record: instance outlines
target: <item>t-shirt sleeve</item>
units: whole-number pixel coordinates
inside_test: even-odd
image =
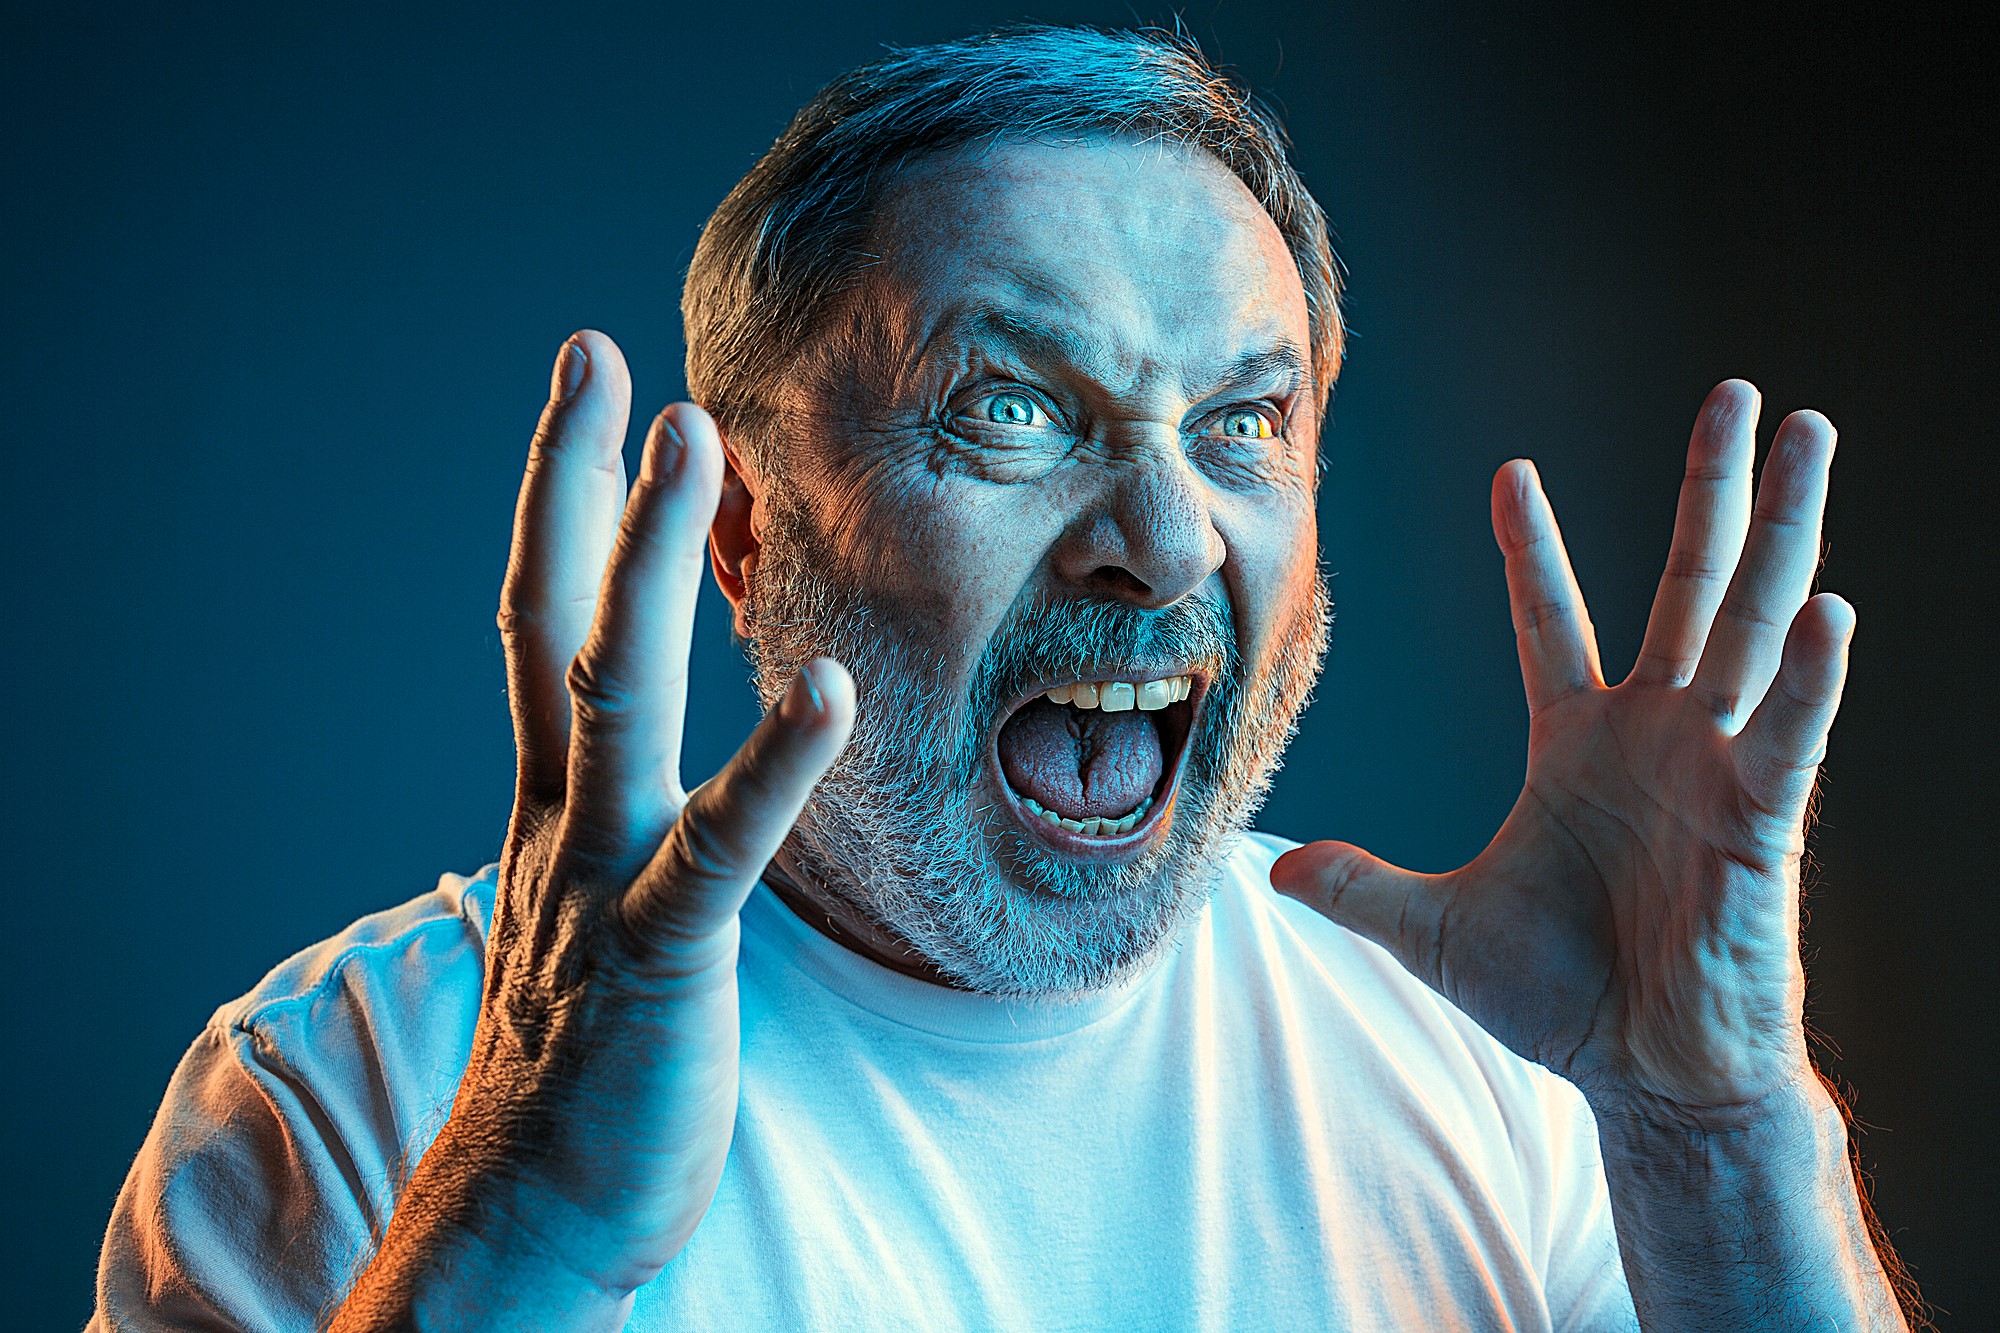
[[[1552,1074],[1537,1070],[1535,1080],[1547,1128],[1547,1163],[1548,1231],[1543,1285],[1553,1328],[1559,1333],[1626,1333],[1639,1328],[1618,1248],[1593,1117],[1577,1089]]]
[[[324,1113],[305,1084],[254,1031],[217,1024],[204,1031],[177,1068],[153,1125],[118,1197],[100,1256],[97,1311],[87,1333],[151,1332],[310,1333],[321,1326],[369,1253],[374,1212]]]

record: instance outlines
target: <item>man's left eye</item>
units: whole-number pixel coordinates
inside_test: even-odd
[[[1238,408],[1228,410],[1215,419],[1207,433],[1234,439],[1268,439],[1275,437],[1276,431],[1271,415],[1264,411],[1252,408]]]

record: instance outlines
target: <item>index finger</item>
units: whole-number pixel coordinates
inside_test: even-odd
[[[1533,463],[1519,458],[1503,466],[1496,475],[1492,493],[1493,527],[1503,552],[1519,658],[1530,711],[1533,715],[1577,692],[1603,683],[1595,634],[1553,513]]]

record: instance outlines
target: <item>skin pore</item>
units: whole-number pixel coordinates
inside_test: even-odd
[[[802,662],[821,652],[846,662],[862,691],[856,737],[816,794],[770,879],[806,920],[881,963],[942,983],[1013,993],[1057,994],[1104,986],[1144,965],[1203,900],[1227,840],[1253,813],[1315,675],[1326,632],[1313,503],[1321,395],[1311,376],[1304,288],[1281,235],[1250,191],[1209,155],[1173,145],[1096,139],[1077,143],[987,143],[915,164],[888,191],[870,241],[877,263],[810,363],[793,376],[762,439],[736,441],[710,544],[716,574],[756,655],[767,703]],[[1121,839],[1071,838],[1032,818],[1003,774],[994,739],[1008,714],[1045,690],[1078,679],[1148,680],[1182,674],[1195,679],[1183,774],[1160,788],[1163,810]]]

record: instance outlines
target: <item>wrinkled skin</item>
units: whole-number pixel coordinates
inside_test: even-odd
[[[816,361],[799,371],[761,448],[737,441],[713,541],[717,575],[746,637],[757,637],[756,590],[762,545],[781,505],[800,510],[841,578],[866,589],[875,627],[912,638],[938,663],[943,698],[964,700],[979,658],[1027,605],[1112,600],[1151,610],[1202,597],[1226,604],[1249,683],[1266,680],[1283,654],[1317,660],[1314,486],[1321,399],[1312,380],[1305,294],[1281,235],[1246,187],[1208,156],[1175,147],[1097,141],[1083,146],[1000,144],[916,165],[888,195],[869,244],[883,259]],[[837,919],[843,938],[902,970],[948,982],[923,956],[841,895],[819,893],[808,917]],[[1002,773],[991,763],[951,816],[984,841],[1002,877],[1009,875],[1002,834],[1036,837],[1037,825],[1007,822]],[[996,423],[992,407],[1013,398],[1027,420]],[[1166,873],[1205,881],[1208,867],[1180,863]],[[1037,895],[1018,881],[1008,888],[1029,905]],[[1141,858],[1145,844],[1102,860]]]
[[[1676,539],[1638,666],[1621,684],[1605,685],[1593,633],[1537,476],[1525,463],[1506,467],[1494,484],[1494,526],[1505,554],[1531,719],[1527,786],[1492,844],[1466,868],[1439,876],[1409,875],[1342,844],[1319,843],[1290,854],[1272,873],[1279,886],[1387,944],[1414,970],[1519,1052],[1576,1081],[1605,1106],[1636,1099],[1655,1113],[1698,1118],[1756,1108],[1773,1092],[1811,1080],[1801,1021],[1805,983],[1799,957],[1797,903],[1807,801],[1842,682],[1853,611],[1831,594],[1809,599],[1834,432],[1822,416],[1798,412],[1781,427],[1752,522],[1751,469],[1758,398],[1749,385],[1730,381],[1712,393],[1694,432]]]
[[[1638,671],[1608,688],[1546,499],[1525,463],[1502,469],[1494,496],[1533,719],[1527,789],[1490,849],[1448,876],[1413,876],[1342,844],[1312,843],[1274,868],[1276,885],[1379,941],[1519,1053],[1575,1078],[1598,1112],[1623,1257],[1647,1328],[1896,1326],[1801,1033],[1796,893],[1805,804],[1839,694],[1853,613],[1835,597],[1808,598],[1833,432],[1816,414],[1795,414],[1781,430],[1751,522],[1752,390],[1720,386],[1697,423],[1675,542]],[[701,1220],[726,1159],[737,1091],[736,912],[846,741],[854,684],[836,662],[810,661],[727,769],[690,795],[679,780],[689,638],[704,543],[743,626],[777,483],[689,404],[660,415],[629,496],[619,458],[630,397],[624,362],[608,338],[587,332],[567,343],[524,481],[501,617],[521,765],[473,1051],[449,1118],[333,1329],[428,1327],[616,1329]],[[933,649],[958,681],[1025,598],[1090,596],[1160,607],[1194,595],[1226,598],[1248,671],[1269,669],[1312,586],[1318,394],[1299,369],[1307,343],[1303,291],[1274,228],[1226,171],[1179,149],[1096,143],[1005,147],[913,171],[881,222],[883,262],[786,407],[799,504],[844,541],[839,561]],[[1001,385],[1030,388],[1065,430],[979,412]],[[924,968],[892,935],[848,912],[842,938],[893,966]],[[1011,340],[946,319],[973,294],[1010,315]],[[1246,402],[1275,428],[1240,438],[1210,425]],[[1249,384],[1230,370],[1245,353],[1265,353]]]
[[[1647,1328],[1903,1328],[1846,1164],[1841,1116],[1811,1067],[1804,1034],[1798,903],[1809,801],[1843,685],[1855,614],[1837,595],[1811,593],[1835,432],[1819,413],[1794,412],[1780,427],[1752,500],[1758,394],[1735,380],[1712,391],[1693,432],[1672,546],[1636,667],[1614,687],[1603,678],[1595,637],[1538,475],[1523,461],[1504,466],[1493,485],[1493,524],[1503,552],[1531,721],[1526,787],[1491,844],[1465,868],[1439,875],[1412,874],[1344,843],[1318,842],[1288,853],[1271,870],[1274,885],[1379,942],[1508,1046],[1576,1082],[1595,1111],[1627,1277]]]

